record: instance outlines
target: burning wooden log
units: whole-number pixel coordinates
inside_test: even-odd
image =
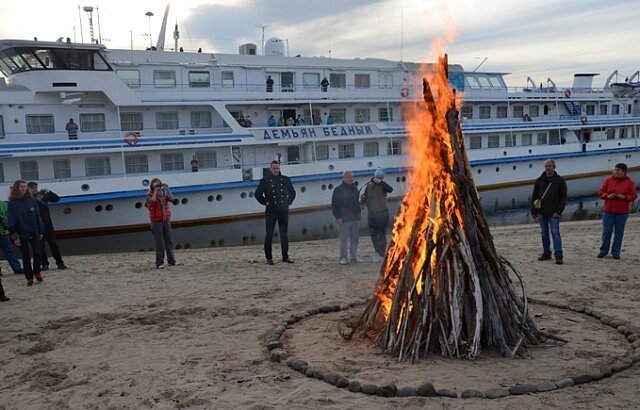
[[[413,362],[431,352],[439,352],[443,355],[473,359],[479,356],[482,347],[493,347],[511,359],[523,346],[534,344],[549,336],[538,330],[528,312],[526,293],[520,276],[510,263],[498,255],[475,189],[455,104],[455,91],[449,89],[446,54],[439,62],[436,72],[423,81],[424,101],[409,118],[410,154],[413,158],[410,189],[404,199],[393,229],[391,243],[380,271],[379,279],[369,304],[345,337],[360,333],[374,340],[377,346],[403,360],[409,356]],[[508,273],[514,273],[520,281],[523,295],[518,295]]]

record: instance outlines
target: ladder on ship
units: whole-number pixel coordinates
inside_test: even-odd
[[[573,101],[563,101],[564,106],[566,107],[571,117],[576,117],[580,116],[581,112],[581,108]]]

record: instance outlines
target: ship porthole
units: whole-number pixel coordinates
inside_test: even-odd
[[[321,187],[321,188],[323,191],[327,189],[326,185],[324,183]]]
[[[68,207],[66,208],[64,208],[63,213],[66,214],[70,214],[72,211],[72,209]]]
[[[214,197],[213,195],[209,195],[207,199],[209,201],[207,202],[212,202],[214,201]]]
[[[243,244],[248,244],[249,242],[249,238],[247,236],[243,236],[242,239]]]
[[[372,162],[368,162],[367,165],[368,167],[372,167],[373,166]]]
[[[402,182],[406,182],[406,178],[404,175],[401,179]]]
[[[149,185],[150,181],[147,179],[145,179],[141,181],[142,185],[146,187],[147,186]]]
[[[182,204],[185,205],[188,203],[188,198],[183,198],[181,201]]]
[[[515,165],[512,167],[514,171],[515,169],[516,171],[517,166]]]
[[[223,198],[224,197],[220,194],[219,193],[216,197],[216,201],[221,201]]]
[[[500,168],[498,167],[496,167],[496,172],[499,172],[500,170]]]
[[[333,184],[329,184],[328,187],[329,190],[332,190],[333,188]]]
[[[506,156],[507,156],[507,151],[503,151],[503,155]]]
[[[172,201],[173,205],[176,206],[180,204],[180,201],[178,199],[174,199],[174,201]]]
[[[309,232],[308,231],[307,228],[303,228],[302,230],[302,234],[305,235]]]
[[[248,196],[247,195],[246,192],[242,192],[240,195],[241,198],[244,199]]]
[[[252,191],[249,192],[249,197],[252,198],[254,197],[254,192]]]
[[[104,208],[100,205],[98,205],[95,207],[95,211],[97,212],[101,212],[103,209]]]
[[[216,247],[217,245],[217,244],[215,240],[211,240],[209,246],[212,247]]]
[[[482,170],[483,169],[478,169],[477,172],[479,174],[481,174]]]
[[[89,184],[82,184],[81,186],[81,190],[84,191],[88,191],[90,188]]]
[[[140,209],[142,207],[142,203],[141,202],[137,202],[135,205],[136,210],[137,209]]]
[[[529,165],[530,170],[533,166],[532,164],[529,164]]]
[[[107,211],[111,211],[113,209],[113,205],[109,204],[107,206],[106,204],[105,210]]]
[[[528,153],[531,154],[532,152],[531,148],[530,150],[529,148]]]
[[[300,191],[302,192],[306,192],[306,187],[304,186],[302,187],[301,187]]]
[[[221,238],[218,242],[218,246],[224,246],[224,240],[222,239]]]
[[[333,169],[334,171],[334,165],[330,165],[329,164],[328,169],[332,171]]]

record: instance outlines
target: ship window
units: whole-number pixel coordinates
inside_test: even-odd
[[[342,73],[330,73],[329,77],[330,87],[333,88],[346,88],[346,74]]]
[[[493,89],[498,89],[502,88],[502,85],[498,77],[489,76],[488,79]]]
[[[511,134],[507,134],[509,135],[505,135],[504,141],[505,141],[504,147],[509,147],[516,146],[516,136]]]
[[[541,132],[543,133],[537,133],[537,144],[540,145],[547,145],[547,133],[545,132]]]
[[[491,88],[491,84],[489,82],[488,78],[484,76],[478,76],[478,80],[480,84],[481,88]]]
[[[616,104],[613,104],[612,107],[611,114],[614,115],[619,115],[620,113],[620,105]]]
[[[5,53],[1,51],[0,52],[0,59],[5,66],[9,69],[10,73],[14,73],[21,72],[19,68],[11,58]],[[4,71],[2,72],[6,75],[7,75]]]
[[[586,105],[586,115],[593,116],[591,115],[595,115],[595,105],[591,104],[587,104],[589,105]]]
[[[387,155],[400,155],[402,154],[401,143],[400,141],[392,141],[387,144]]]
[[[210,86],[210,76],[209,72],[205,71],[189,71],[188,75],[189,81],[189,87],[203,87],[205,88]]]
[[[54,178],[58,179],[67,178],[71,178],[71,168],[69,159],[54,159],[53,164]]]
[[[333,108],[329,110],[329,114],[333,119],[335,124],[342,124],[346,122],[346,109],[344,108]]]
[[[368,108],[355,108],[355,118],[356,122],[361,123],[366,122],[370,122],[370,109]]]
[[[293,92],[295,89],[295,73],[291,72],[282,72],[280,73],[280,77],[281,91],[284,92]]]
[[[539,115],[539,106],[537,105],[530,105],[529,108],[529,116],[532,117],[538,117]]]
[[[379,108],[378,113],[379,121],[384,122],[388,122],[393,121],[393,109],[391,108]]]
[[[212,113],[209,111],[194,111],[190,113],[191,128],[212,128]]]
[[[306,88],[318,88],[320,85],[320,74],[318,73],[303,73],[303,87]]]
[[[532,145],[532,134],[522,134],[521,139],[521,145],[523,146],[527,146]]]
[[[362,88],[370,88],[370,75],[368,74],[355,74],[354,79],[355,88],[357,89]]]
[[[606,129],[606,138],[607,140],[611,140],[615,139],[615,129],[611,128],[607,128],[609,129]]]
[[[382,89],[389,89],[393,87],[393,77],[391,73],[380,73],[379,76],[379,87]]]
[[[23,58],[32,69],[43,69],[45,68],[42,64],[31,52],[26,50],[22,50],[21,53],[22,58]]]
[[[97,132],[102,132],[106,130],[105,121],[105,115],[101,113],[87,113],[85,114],[80,114],[80,130],[84,132],[92,131]]]
[[[4,169],[3,165],[4,164],[0,163],[0,182],[5,182]]]
[[[482,147],[482,137],[480,136],[471,136],[469,139],[469,148],[472,149],[481,149]]]
[[[480,106],[479,109],[479,118],[482,119],[489,119],[491,115],[491,107],[489,106]]]
[[[111,174],[110,159],[109,157],[94,157],[90,158],[86,158],[85,160],[86,176],[102,176]]]
[[[507,107],[506,105],[502,106],[502,105],[496,107],[496,117],[499,118],[507,118],[508,114]]]
[[[156,112],[156,128],[160,130],[177,129],[179,128],[178,116],[178,112]]]
[[[222,81],[222,87],[225,88],[233,88],[234,86],[234,72],[230,71],[222,71],[221,75]]]
[[[603,104],[601,105],[600,106],[600,115],[607,115],[608,107],[607,105]]]
[[[125,169],[126,173],[130,174],[137,173],[148,173],[148,159],[147,155],[125,155]]]
[[[464,120],[468,120],[473,118],[473,107],[469,105],[463,105],[461,113],[462,115],[462,119]]]
[[[304,118],[305,124],[314,125],[320,125],[322,120],[321,121],[320,111],[319,109],[315,109],[311,111],[305,108],[303,118]]]
[[[476,77],[470,76],[469,77],[465,77],[465,82],[466,86],[473,89],[477,89],[480,88],[480,85],[477,80]]]
[[[339,144],[338,149],[339,158],[343,159],[344,158],[353,158],[355,155],[355,151],[354,144],[350,143],[348,144]]]
[[[315,144],[314,160],[328,160],[329,158],[329,145],[327,144]]]
[[[627,129],[625,128],[620,128],[619,131],[619,138],[622,139],[626,139],[627,137],[627,132],[626,134]]]
[[[157,88],[176,88],[176,72],[173,70],[154,70],[153,74],[154,78],[154,86]]]
[[[198,160],[198,164],[199,168],[203,169],[212,168],[217,168],[217,155],[215,151],[201,151],[196,153],[196,159]]]
[[[184,161],[182,153],[166,153],[161,155],[161,167],[162,171],[167,171],[184,170]]]
[[[26,121],[27,133],[31,134],[48,133],[54,133],[54,120],[53,115],[26,115]]]
[[[28,181],[36,180],[40,178],[39,177],[38,165],[37,161],[20,161],[20,171],[21,179]]]
[[[140,74],[139,70],[127,69],[116,70],[117,74],[128,87],[133,88],[140,88]]]
[[[0,137],[3,138],[4,138],[5,134],[4,128],[4,124],[2,115],[0,115]]]
[[[488,148],[495,148],[499,147],[499,135],[489,135],[488,138]]]
[[[138,112],[120,112],[121,130],[124,131],[138,131],[143,130],[143,114]]]
[[[372,141],[374,142],[365,142],[364,145],[364,156],[367,157],[371,157],[378,156],[379,154],[379,146],[377,141]]]
[[[513,108],[513,113],[512,117],[515,118],[522,118],[524,114],[524,107],[521,105],[514,105]]]

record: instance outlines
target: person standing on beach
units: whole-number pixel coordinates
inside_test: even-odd
[[[8,228],[12,240],[20,249],[22,255],[24,272],[28,286],[33,286],[33,276],[40,282],[44,281],[41,275],[41,249],[40,242],[44,233],[44,227],[39,212],[38,205],[28,189],[26,181],[22,180],[16,180],[13,185],[9,196],[8,213]],[[31,250],[33,253],[33,265],[31,262]]]
[[[331,205],[333,214],[339,227],[340,250],[339,261],[340,265],[346,265],[348,262],[347,242],[349,242],[351,259],[352,262],[362,262],[362,259],[358,256],[359,226],[361,211],[359,200],[359,192],[357,186],[354,182],[353,173],[350,171],[344,171],[342,178],[342,184],[335,188],[332,197]]]
[[[1,278],[0,279],[0,302],[10,301],[8,300],[10,300],[6,295],[4,289],[2,285]]]
[[[394,190],[388,183],[384,182],[384,171],[381,169],[377,169],[373,177],[366,186],[360,200],[361,205],[366,205],[368,212],[368,225],[369,231],[374,248],[376,252],[376,262],[380,262],[384,258],[386,251],[386,234],[389,218],[389,211],[387,205],[387,194]]]
[[[631,203],[637,199],[637,194],[635,182],[627,175],[627,165],[624,163],[617,163],[614,168],[613,174],[605,179],[599,191],[600,198],[604,200],[604,204],[602,208],[603,214],[602,224],[603,226],[601,247],[597,257],[602,258],[609,254],[612,232],[614,237],[611,253],[613,259],[620,259],[620,256],[625,225],[629,215]]]
[[[281,174],[280,161],[273,160],[270,165],[270,171],[268,175],[261,179],[254,195],[257,201],[266,207],[265,213],[266,233],[264,244],[264,248],[265,256],[269,265],[273,265],[272,246],[273,237],[276,221],[278,224],[281,244],[282,258],[283,262],[289,263],[293,263],[288,254],[288,229],[289,207],[295,199],[296,193],[294,188],[289,178]]]
[[[9,264],[14,274],[24,274],[23,270],[21,267],[15,252],[11,244],[9,233],[7,226],[8,223],[7,206],[4,201],[0,201],[0,247],[4,254],[5,258]]]
[[[541,234],[543,249],[543,254],[537,259],[542,261],[551,259],[551,246],[549,236],[550,231],[553,242],[553,247],[556,264],[563,264],[563,259],[562,242],[560,232],[560,220],[566,204],[567,198],[567,186],[565,180],[555,172],[556,166],[554,160],[549,159],[544,162],[545,171],[536,180],[531,198],[531,213],[533,217],[538,219],[541,230]]]
[[[68,134],[68,139],[71,140],[77,140],[78,138],[78,126],[71,117],[69,121],[66,125],[65,129],[67,130]]]
[[[39,191],[37,182],[29,182],[27,185],[31,194],[36,200],[44,228],[44,233],[43,238],[40,242],[41,248],[41,270],[49,270],[49,264],[46,248],[46,244],[48,243],[57,266],[61,270],[67,269],[61,256],[61,253],[56,242],[55,229],[53,225],[48,203],[51,202],[55,203],[60,201],[59,196],[52,191],[45,189]]]
[[[166,252],[167,261],[170,266],[178,265],[174,255],[174,246],[172,236],[172,231],[170,219],[171,215],[169,204],[175,199],[172,194],[167,184],[163,184],[159,178],[153,178],[150,184],[150,188],[146,195],[146,199],[145,206],[147,207],[151,224],[151,230],[154,238],[155,258],[156,269],[165,269],[164,258]]]

